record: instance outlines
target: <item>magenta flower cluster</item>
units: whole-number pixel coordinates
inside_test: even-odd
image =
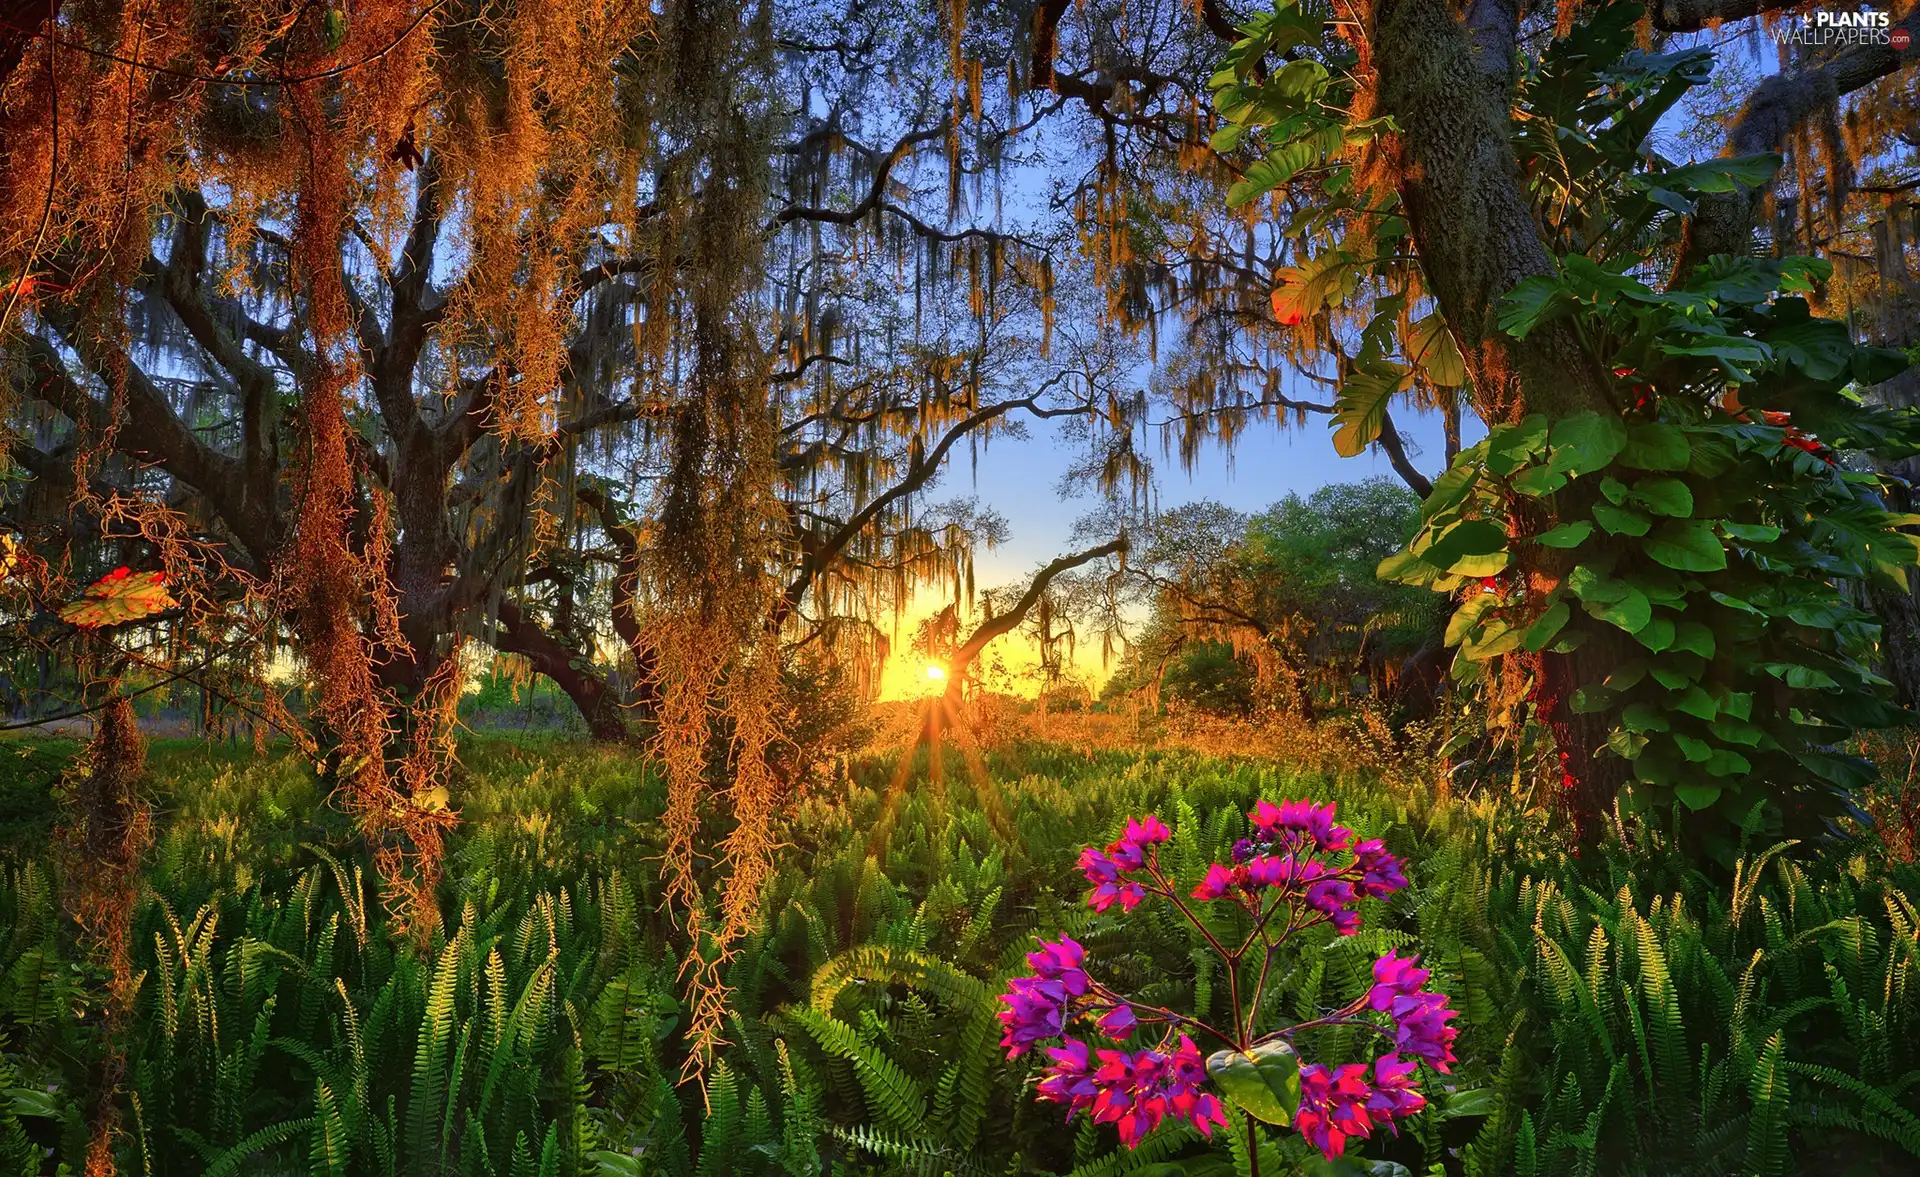
[[[1458,1031],[1447,1023],[1457,1016],[1444,995],[1425,991],[1430,972],[1417,967],[1418,956],[1402,958],[1392,951],[1373,964],[1374,983],[1364,1001],[1366,1008],[1389,1014],[1394,1024],[1394,1050],[1376,1059],[1371,1068],[1363,1064],[1345,1064],[1333,1069],[1316,1063],[1301,1066],[1301,1101],[1293,1125],[1329,1159],[1342,1155],[1347,1139],[1368,1137],[1377,1126],[1395,1127],[1393,1122],[1422,1110],[1427,1102],[1414,1086],[1418,1059],[1444,1075],[1456,1059],[1451,1047]]]
[[[1311,1022],[1262,1032],[1248,1018],[1225,1030],[1195,1016],[1131,1001],[1088,974],[1083,946],[1065,935],[1026,957],[1033,973],[1013,979],[1001,1000],[1002,1043],[1011,1058],[1043,1045],[1050,1062],[1037,1086],[1038,1098],[1068,1105],[1068,1119],[1084,1111],[1097,1123],[1112,1123],[1130,1148],[1169,1117],[1186,1122],[1207,1136],[1227,1123],[1225,1104],[1213,1087],[1194,1032],[1242,1054],[1309,1028],[1339,1024],[1364,1026],[1391,1040],[1392,1047],[1370,1063],[1300,1065],[1300,1101],[1292,1125],[1329,1159],[1341,1155],[1347,1143],[1418,1112],[1427,1105],[1416,1085],[1420,1063],[1447,1074],[1457,1033],[1445,995],[1428,991],[1429,971],[1417,967],[1418,959],[1390,952],[1373,965],[1373,987],[1353,1004]],[[1362,898],[1384,898],[1408,885],[1402,865],[1378,840],[1362,840],[1335,822],[1335,807],[1306,801],[1260,802],[1249,815],[1253,835],[1234,844],[1230,864],[1210,864],[1198,885],[1179,889],[1156,855],[1173,831],[1155,815],[1129,819],[1122,835],[1103,850],[1085,848],[1078,864],[1091,886],[1087,902],[1094,910],[1131,912],[1151,895],[1168,901],[1190,920],[1238,979],[1243,962],[1260,964],[1248,1009],[1258,1010],[1272,955],[1293,934],[1324,923],[1343,936],[1357,931]],[[1193,915],[1182,894],[1194,900],[1239,905],[1250,928],[1240,943],[1224,943]],[[1161,1027],[1157,1043],[1129,1051],[1123,1046],[1143,1024]],[[1115,1046],[1095,1048],[1072,1034],[1076,1023],[1086,1023]]]
[[[1334,823],[1335,805],[1319,806],[1307,801],[1289,801],[1276,806],[1262,799],[1250,815],[1257,837],[1236,842],[1233,851],[1234,866],[1213,863],[1190,895],[1204,902],[1230,898],[1256,910],[1263,901],[1261,891],[1297,892],[1305,907],[1319,916],[1310,922],[1328,922],[1340,935],[1352,935],[1359,928],[1358,901],[1363,897],[1382,898],[1407,886],[1400,862],[1377,839],[1354,843],[1353,831]],[[1350,852],[1350,861],[1336,870],[1319,857],[1333,852]]]

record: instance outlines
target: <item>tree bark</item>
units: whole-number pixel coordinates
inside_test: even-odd
[[[1370,58],[1376,72],[1378,109],[1398,123],[1397,157],[1390,159],[1427,288],[1434,296],[1464,358],[1479,415],[1491,426],[1538,412],[1556,418],[1584,411],[1617,413],[1602,359],[1587,352],[1570,322],[1547,323],[1519,341],[1498,330],[1498,301],[1524,279],[1555,274],[1555,264],[1539,232],[1510,140],[1510,93],[1513,82],[1514,7],[1499,0],[1482,0],[1469,7],[1470,29],[1440,0],[1376,0]],[[1605,632],[1570,654],[1543,653],[1531,659],[1534,704],[1563,756],[1562,805],[1586,839],[1593,836],[1624,777],[1623,761],[1599,756],[1608,731],[1605,716],[1574,714],[1569,703],[1577,686],[1597,679],[1618,659],[1625,636]],[[1567,571],[1565,554],[1525,542],[1551,520],[1516,520],[1515,567],[1535,600],[1554,590]]]

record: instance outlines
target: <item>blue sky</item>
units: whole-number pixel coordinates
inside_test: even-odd
[[[1342,458],[1334,451],[1326,418],[1315,416],[1302,425],[1260,424],[1242,435],[1230,453],[1212,445],[1192,472],[1182,471],[1177,459],[1155,454],[1158,509],[1165,510],[1198,500],[1211,499],[1243,511],[1259,511],[1291,492],[1306,493],[1330,483],[1357,481],[1375,475],[1395,476],[1385,456],[1375,448],[1357,458]],[[976,556],[976,580],[983,587],[1025,579],[1035,567],[1072,548],[1073,522],[1095,505],[1092,495],[1062,500],[1056,484],[1073,456],[1044,426],[1024,439],[1000,439],[981,455],[977,475],[970,476],[966,460],[958,460],[942,488],[949,494],[975,494],[1010,522],[1009,542]],[[1404,406],[1396,409],[1395,420],[1414,451],[1416,464],[1431,477],[1442,470],[1442,435],[1439,415],[1410,416]]]

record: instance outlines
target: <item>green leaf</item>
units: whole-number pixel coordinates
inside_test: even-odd
[[[1545,414],[1532,414],[1516,424],[1500,424],[1490,430],[1487,439],[1486,465],[1489,470],[1498,476],[1505,477],[1526,464],[1531,457],[1544,449],[1548,440],[1548,422]]]
[[[1628,731],[1636,733],[1643,733],[1651,731],[1665,732],[1670,730],[1670,723],[1661,711],[1649,703],[1637,702],[1627,706],[1622,713],[1621,721]]]
[[[1608,735],[1607,746],[1622,758],[1630,761],[1637,759],[1649,742],[1647,736],[1616,729]]]
[[[1667,618],[1661,617],[1652,620],[1635,634],[1636,640],[1648,649],[1657,653],[1667,649],[1674,643],[1676,628],[1674,622]]]
[[[1539,652],[1564,628],[1572,612],[1565,600],[1553,602],[1524,632],[1521,644],[1531,652]]]
[[[1665,522],[1643,541],[1642,548],[1650,558],[1667,567],[1681,571],[1700,572],[1715,571],[1727,568],[1726,554],[1710,523],[1700,520],[1686,519]]]
[[[1206,1070],[1225,1097],[1248,1114],[1269,1124],[1288,1125],[1297,1111],[1300,1097],[1299,1062],[1292,1049],[1282,1041],[1257,1044],[1246,1054],[1232,1049],[1218,1051],[1206,1059]]]
[[[1229,207],[1239,207],[1289,181],[1299,172],[1317,163],[1317,152],[1309,142],[1289,141],[1278,145],[1265,156],[1247,169],[1244,178],[1230,186],[1226,199]]]
[[[1777,540],[1781,533],[1779,528],[1771,525],[1761,524],[1738,523],[1729,521],[1721,521],[1718,525],[1721,531],[1731,538],[1747,542],[1765,543]]]
[[[1557,471],[1574,476],[1597,471],[1609,465],[1628,443],[1628,431],[1617,416],[1588,411],[1574,414],[1555,422],[1551,430],[1552,466]]]
[[[1378,437],[1392,396],[1406,387],[1409,381],[1409,371],[1403,366],[1384,359],[1356,365],[1340,389],[1332,422],[1334,447],[1342,457],[1358,456]]]
[[[1677,798],[1690,809],[1697,811],[1706,809],[1718,801],[1723,791],[1722,785],[1714,784],[1689,783],[1675,786],[1674,791]]]
[[[1646,535],[1651,527],[1650,519],[1635,511],[1601,502],[1594,504],[1592,509],[1595,520],[1610,534],[1637,537]]]
[[[1571,303],[1558,279],[1536,275],[1521,282],[1501,300],[1498,311],[1498,323],[1501,330],[1519,339],[1524,339],[1529,332],[1541,324],[1571,309]]]
[[[1758,726],[1724,715],[1710,724],[1710,730],[1715,737],[1725,743],[1734,744],[1749,747],[1758,747],[1764,737],[1764,732]]]
[[[1441,1118],[1445,1119],[1486,1116],[1494,1113],[1498,1106],[1498,1097],[1492,1088],[1475,1088],[1455,1092],[1445,1097],[1439,1112]]]
[[[1637,423],[1628,433],[1625,445],[1618,453],[1621,464],[1633,468],[1654,471],[1678,471],[1687,468],[1690,449],[1686,435],[1677,427],[1661,422]]]
[[[1751,762],[1744,756],[1729,749],[1715,749],[1706,763],[1706,771],[1715,776],[1731,776],[1744,775],[1751,772],[1752,768]]]
[[[1584,602],[1587,612],[1597,619],[1611,623],[1631,634],[1637,633],[1651,621],[1651,605],[1644,593],[1628,585],[1625,595],[1616,601],[1602,603]]]
[[[1715,651],[1715,642],[1712,630],[1700,622],[1688,620],[1682,620],[1677,623],[1672,649],[1691,652],[1703,658],[1713,658]]]
[[[1444,645],[1453,646],[1465,640],[1479,625],[1487,613],[1498,606],[1498,597],[1492,593],[1478,592],[1462,603],[1449,619],[1444,636]]]
[[[1672,517],[1687,517],[1693,513],[1694,500],[1690,490],[1684,482],[1670,476],[1648,476],[1635,483],[1632,494],[1639,503],[1654,514]]]
[[[1424,560],[1452,574],[1477,577],[1492,575],[1504,569],[1509,562],[1508,537],[1504,529],[1490,521],[1477,519],[1457,522],[1442,532],[1422,555]]]
[[[1375,576],[1382,581],[1425,586],[1444,575],[1444,571],[1409,551],[1403,550],[1384,558],[1376,568]]]
[[[1580,564],[1570,571],[1565,580],[1565,587],[1586,603],[1606,603],[1618,601],[1626,595],[1631,587],[1625,582],[1608,578],[1589,564]]]
[[[1465,384],[1466,374],[1463,359],[1442,317],[1436,311],[1412,324],[1406,344],[1408,358],[1422,370],[1433,385],[1444,387],[1457,387]]]
[[[1542,498],[1554,493],[1568,484],[1568,476],[1549,465],[1533,465],[1523,470],[1512,478],[1509,484],[1514,492],[1527,497]]]
[[[1683,734],[1676,733],[1671,737],[1689,763],[1704,763],[1712,756],[1712,747],[1705,742]]]
[[[1672,168],[1640,177],[1641,181],[1668,189],[1701,193],[1731,193],[1741,187],[1754,188],[1766,184],[1780,168],[1783,158],[1778,154],[1769,152],[1726,158],[1716,158]]]
[[[1244,124],[1230,123],[1217,130],[1210,138],[1208,147],[1215,152],[1225,154],[1235,151],[1251,128]]]
[[[1559,525],[1533,538],[1535,542],[1543,546],[1562,549],[1573,549],[1586,540],[1593,530],[1593,525],[1585,521],[1578,521]]]
[[[1710,695],[1700,686],[1694,685],[1686,689],[1677,700],[1670,703],[1672,709],[1686,713],[1708,723],[1717,717],[1718,706]]]

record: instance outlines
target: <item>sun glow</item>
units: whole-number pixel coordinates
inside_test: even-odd
[[[925,677],[930,680],[936,681],[943,680],[946,676],[946,672],[945,668],[938,664],[928,664],[925,668]]]

